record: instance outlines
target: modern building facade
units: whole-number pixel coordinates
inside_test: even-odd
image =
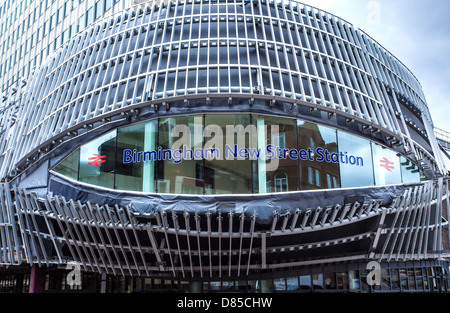
[[[72,0],[68,1],[54,0],[27,0],[15,1],[9,0],[0,5],[0,37],[1,41],[0,74],[0,84],[2,94],[6,93],[7,89],[14,88],[25,80],[38,68],[46,58],[65,43],[95,22],[107,16],[111,16],[120,11],[131,6],[138,1],[124,0]]]
[[[228,291],[262,292],[273,291],[449,291],[447,222],[448,198],[447,170],[420,83],[401,62],[365,33],[332,14],[297,2],[191,0],[141,4],[99,20],[74,36],[48,56],[24,84],[5,93],[1,114],[1,248],[0,264],[9,266],[4,278],[17,290],[36,288],[36,282],[47,283],[47,290],[66,288],[67,269],[77,269],[90,289],[114,292],[129,290]]]

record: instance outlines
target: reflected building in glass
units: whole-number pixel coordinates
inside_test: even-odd
[[[298,2],[189,0],[143,3],[98,21],[69,40],[45,59],[24,87],[4,99],[0,118],[1,233],[0,263],[27,278],[46,272],[48,282],[41,287],[47,290],[69,289],[62,282],[69,272],[60,268],[75,262],[84,277],[80,290],[121,293],[127,285],[137,291],[178,291],[307,292],[448,291],[447,235],[448,183],[444,157],[434,136],[431,118],[420,83],[404,65],[368,35],[335,15]],[[36,290],[41,281],[20,279],[20,290]],[[0,271],[0,280],[9,279],[7,269]],[[380,280],[370,280],[374,267]],[[98,290],[96,282],[107,281]]]

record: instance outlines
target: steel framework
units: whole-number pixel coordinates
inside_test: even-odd
[[[21,83],[6,96],[1,114],[1,177],[14,177],[57,146],[70,135],[75,135],[104,124],[105,120],[143,107],[170,108],[170,103],[178,99],[203,98],[246,96],[251,100],[258,96],[271,102],[286,102],[295,107],[306,107],[327,112],[331,117],[337,115],[359,123],[372,132],[383,133],[385,142],[400,145],[408,156],[438,172],[445,173],[445,167],[433,131],[431,119],[420,84],[404,65],[366,34],[340,18],[315,8],[293,1],[286,3],[262,0],[222,1],[191,0],[139,6],[95,25],[75,37],[49,57],[24,88]],[[402,107],[408,107],[408,115]]]
[[[211,277],[237,277],[262,271],[322,263],[367,259],[380,261],[437,259],[442,256],[443,202],[449,210],[448,182],[443,176],[446,170],[420,83],[404,65],[369,36],[349,23],[327,12],[294,1],[282,2],[263,0],[189,0],[164,3],[142,4],[88,28],[58,50],[22,85],[10,90],[3,100],[0,112],[0,208],[0,265],[36,264],[57,265],[75,261],[86,271],[136,276]],[[200,213],[194,209],[179,211],[160,206],[155,212],[145,213],[128,206],[66,198],[53,192],[49,186],[51,167],[76,148],[109,129],[135,121],[167,115],[230,110],[300,117],[352,132],[390,147],[411,160],[423,170],[429,180],[416,185],[400,186],[402,191],[391,186],[376,187],[395,193],[394,199],[386,203],[377,198],[306,208],[299,202],[297,211],[266,209],[271,221],[270,225],[257,223],[257,210],[210,210]],[[39,176],[43,168],[45,173],[39,184],[30,184],[30,177]],[[317,195],[323,198],[341,190],[335,190]]]
[[[388,207],[381,206],[381,199],[373,199],[360,203],[356,202],[294,211],[274,211],[271,225],[264,227],[258,226],[256,220],[257,212],[216,211],[199,214],[196,210],[179,212],[162,208],[152,213],[138,213],[127,207],[102,205],[70,200],[58,196],[39,198],[34,194],[18,188],[10,190],[7,184],[1,185],[1,230],[2,246],[0,264],[9,265],[19,265],[23,262],[40,265],[63,264],[74,261],[79,263],[84,271],[135,276],[212,277],[216,275],[227,277],[237,277],[265,270],[296,266],[355,260],[400,261],[435,259],[443,256],[441,230],[448,224],[442,220],[443,200],[448,199],[448,183],[441,179],[408,188],[401,194],[397,194]],[[346,245],[352,245],[352,252],[345,255],[340,252],[323,252],[331,247],[338,246],[344,251]]]

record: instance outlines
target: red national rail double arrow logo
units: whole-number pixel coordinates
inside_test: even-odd
[[[96,154],[92,154],[95,156],[87,159],[90,160],[94,160],[90,162],[88,162],[88,165],[92,165],[91,164],[98,166],[101,166],[101,163],[105,163],[107,161],[102,159],[107,157],[105,156],[107,155],[103,155],[101,156]]]
[[[388,159],[384,157],[384,158],[380,160],[380,166],[385,168],[389,171],[392,171],[394,168],[394,162],[389,161]]]

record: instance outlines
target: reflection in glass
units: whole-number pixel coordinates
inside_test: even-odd
[[[304,289],[308,290],[312,289],[312,285],[311,276],[309,275],[305,276],[300,276],[300,289]]]
[[[287,173],[283,171],[284,172],[277,172],[274,177],[274,192],[285,192],[289,190],[288,185],[288,177]]]
[[[339,164],[330,159],[320,162],[316,160],[319,156],[317,150],[323,154],[327,151],[330,153],[338,153],[337,145],[336,130],[309,122],[297,120],[298,134],[298,150],[307,151],[310,149],[311,153],[299,154],[301,174],[301,190],[340,188],[339,168]]]
[[[314,289],[324,289],[324,285],[323,274],[314,274],[313,276],[312,274],[313,284]]]
[[[298,290],[299,288],[299,282],[298,277],[288,277],[287,279],[286,277],[287,290]]]
[[[396,290],[400,289],[400,283],[398,269],[391,269],[391,282],[392,290]]]
[[[388,149],[377,144],[372,143],[373,153],[373,165],[374,169],[375,181],[376,185],[384,185],[401,183],[401,174],[399,158],[396,152],[392,150]]]
[[[337,272],[336,275],[337,288],[343,290],[341,289],[346,290],[349,288],[349,284],[347,272]]]
[[[250,141],[254,134],[252,131],[255,128],[250,127],[250,115],[243,114],[239,115],[223,114],[217,115],[207,115],[205,119],[205,149],[217,149],[221,152],[219,156],[213,154],[205,160],[204,167],[206,184],[205,185],[205,194],[237,194],[241,193],[246,194],[252,193],[252,160],[249,158],[234,157],[234,146],[236,143],[238,151],[244,148],[254,147],[254,143]],[[231,150],[224,149],[226,146],[232,148]]]
[[[349,273],[349,279],[350,289],[353,290],[359,290],[360,288],[360,282],[359,275],[359,271],[355,270],[351,270],[347,273]]]
[[[308,167],[308,184],[311,185],[315,185],[315,179],[314,172],[314,168],[310,167]]]
[[[425,178],[417,166],[394,151],[348,133],[301,120],[252,114],[213,114],[209,115],[188,115],[155,119],[123,127],[102,136],[82,146],[54,167],[54,171],[75,180],[107,188],[154,193],[191,194],[249,194],[276,193],[292,191],[358,187],[402,183],[418,183]],[[170,156],[165,159],[157,151],[169,152]]]
[[[204,166],[202,160],[196,159],[194,155],[189,152],[180,164],[174,163],[173,160],[158,160],[156,168],[157,190],[158,193],[197,194],[203,194],[204,187],[209,183],[205,178],[209,172]],[[202,137],[203,117],[200,115],[192,115],[190,116],[183,116],[164,118],[159,119],[158,138],[158,149],[167,150],[165,149],[176,150],[186,148],[187,152],[202,147]]]
[[[286,290],[286,282],[285,278],[276,278],[278,279],[274,279],[273,281],[274,287],[275,285],[275,290]]]
[[[389,276],[385,277],[382,277],[382,284],[381,289],[385,290],[389,290],[391,289],[391,285],[390,278]]]
[[[420,182],[421,178],[421,176],[419,168],[414,164],[410,161],[402,156],[400,156],[400,160],[402,179],[403,183],[407,184],[410,183],[416,183]]]
[[[114,188],[114,178],[116,143],[116,131],[113,131],[96,139],[84,145],[80,149],[80,160],[79,181],[83,182],[108,188]]]
[[[324,276],[324,281],[325,289],[336,289],[336,280],[335,273],[325,273]]]
[[[262,151],[266,150],[270,144],[273,148],[272,153],[265,156],[270,158],[265,162],[263,155],[258,161],[259,193],[271,192],[263,189],[263,186],[269,185],[274,187],[272,192],[278,192],[297,191],[299,186],[298,165],[298,161],[289,154],[288,150],[297,150],[297,138],[296,121],[292,119],[257,116],[258,134],[258,148]],[[261,181],[262,178],[268,181]],[[260,138],[262,134],[264,138]]]
[[[122,190],[130,190],[148,192],[155,192],[155,178],[154,173],[155,161],[149,158],[141,162],[136,162],[124,163],[124,150],[149,151],[155,150],[157,125],[157,119],[143,123],[141,123],[122,128],[117,131],[117,154],[116,183],[116,188]]]
[[[79,161],[79,157],[80,151],[78,148],[76,151],[71,154],[55,167],[54,170],[55,171],[69,178],[76,180],[78,180]]]
[[[357,167],[349,163],[340,163],[341,183],[342,188],[365,186],[370,186],[374,185],[374,180],[372,160],[372,154],[370,141],[364,139],[338,130],[339,153],[362,157],[363,159],[363,164]]]

